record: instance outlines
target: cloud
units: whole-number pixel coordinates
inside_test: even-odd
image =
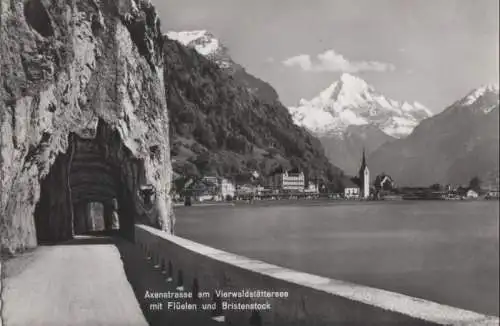
[[[391,71],[395,70],[395,66],[392,64],[374,61],[350,61],[340,54],[331,49],[317,55],[314,61],[314,63],[310,55],[304,54],[299,55],[286,59],[282,61],[283,65],[290,67],[299,66],[303,71],[320,72],[345,72],[354,73],[364,71],[379,71],[377,72]]]
[[[288,67],[299,66],[302,70],[309,71],[312,69],[312,62],[310,56],[306,54],[302,54],[304,55],[300,55],[293,57],[287,59],[282,62],[284,65]]]

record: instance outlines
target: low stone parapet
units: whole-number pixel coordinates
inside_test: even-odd
[[[179,292],[188,292],[200,298],[188,300],[186,304],[212,304],[213,310],[197,309],[198,313],[211,314],[215,320],[223,321],[235,325],[429,325],[498,325],[498,317],[489,316],[420,299],[401,294],[292,270],[219,250],[143,225],[135,225],[135,244],[141,247],[146,257],[158,271],[164,274],[166,282],[174,282]],[[163,308],[168,310],[168,300],[165,300]]]

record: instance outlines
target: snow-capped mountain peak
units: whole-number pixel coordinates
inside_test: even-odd
[[[324,103],[331,101],[333,99],[338,99],[342,100],[346,104],[353,104],[358,102],[363,101],[363,96],[366,96],[373,89],[365,81],[358,77],[345,73],[340,77],[339,81],[335,82],[321,92],[319,96],[312,100],[317,104]]]
[[[478,108],[486,113],[490,112],[492,107],[498,106],[499,100],[499,84],[497,83],[495,84],[490,84],[484,85],[472,91],[468,94],[461,100],[458,103],[459,105],[464,106],[478,107]]]
[[[431,116],[431,111],[419,103],[400,102],[387,98],[376,91],[373,87],[359,77],[344,73],[340,78],[311,100],[300,99],[299,106],[289,108],[296,124],[303,126],[320,135],[332,134],[341,136],[350,125],[373,125],[389,135],[398,138],[406,136],[411,133],[420,121]]]
[[[362,79],[356,76],[352,75],[348,73],[343,73],[340,78],[340,82],[348,88],[354,92],[360,93],[371,89],[372,87],[369,85]]]
[[[217,63],[220,68],[228,68],[234,65],[234,63],[228,53],[228,49],[211,33],[205,30],[196,30],[194,31],[183,31],[179,32],[173,31],[167,32],[166,35],[169,39],[176,40],[185,46],[193,48],[200,54],[212,60]]]
[[[187,31],[179,32],[171,31],[166,33],[167,37],[171,39],[176,40],[183,44],[184,45],[188,45],[192,42],[205,36],[210,33],[205,30],[196,30],[194,31]]]

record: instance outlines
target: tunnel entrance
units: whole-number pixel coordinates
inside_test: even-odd
[[[104,214],[104,204],[100,202],[84,202],[74,206],[74,226],[75,234],[78,235],[87,234],[93,232],[110,231],[106,230]],[[80,217],[79,214],[83,214]]]
[[[81,235],[92,234],[98,232],[116,233],[120,229],[119,225],[118,208],[118,202],[115,197],[114,199],[106,203],[98,202],[80,202],[73,205],[73,226],[75,235]]]
[[[71,239],[75,235],[90,234],[94,232],[109,232],[133,240],[135,220],[145,216],[144,208],[151,204],[151,196],[144,197],[143,188],[147,187],[148,191],[154,193],[154,188],[148,188],[144,181],[144,168],[143,161],[135,158],[123,144],[118,132],[110,129],[103,121],[99,121],[95,134],[85,137],[70,133],[68,152],[58,155],[49,173],[42,181],[40,198],[35,209],[34,217],[38,243],[40,244],[57,242]]]

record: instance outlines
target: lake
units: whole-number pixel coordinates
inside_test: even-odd
[[[413,201],[352,203],[340,202],[285,201],[280,203],[264,202],[252,205],[242,204],[234,206],[184,207],[176,209],[176,235],[183,237],[226,251],[305,272],[393,291],[491,315],[499,316],[499,201]]]

